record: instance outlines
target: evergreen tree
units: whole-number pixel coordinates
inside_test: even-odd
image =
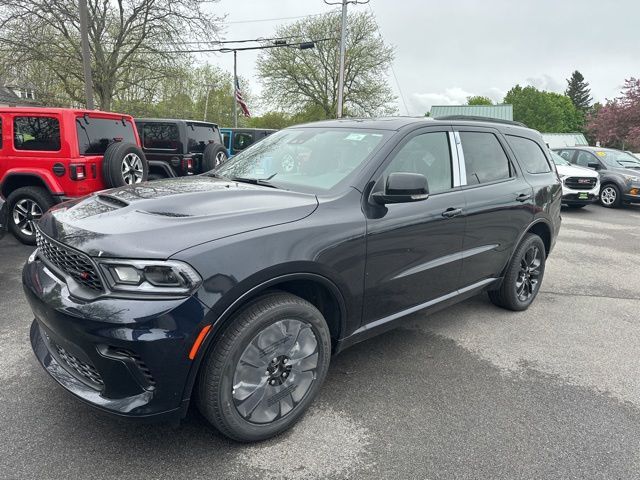
[[[589,84],[585,82],[582,74],[576,70],[572,74],[570,79],[567,79],[568,86],[564,94],[569,97],[577,109],[584,113],[589,110],[592,99],[590,92]]]

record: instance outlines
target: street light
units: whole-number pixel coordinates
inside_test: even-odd
[[[234,107],[233,111],[234,119],[234,128],[237,128],[238,115],[237,114],[237,102],[235,92],[238,84],[237,69],[237,51],[257,50],[283,47],[296,48],[303,50],[315,48],[315,41],[300,42],[291,44],[285,39],[277,39],[270,45],[265,45],[254,47],[228,48],[224,48],[216,50],[222,53],[229,53],[233,52],[234,58],[234,88],[233,103]],[[321,39],[319,41],[330,40],[328,39]]]

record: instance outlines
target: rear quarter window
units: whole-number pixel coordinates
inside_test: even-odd
[[[137,145],[133,124],[129,120],[123,119],[109,119],[89,117],[77,117],[76,123],[79,151],[81,155],[102,155],[112,143],[118,141]]]
[[[518,161],[527,172],[532,174],[549,173],[552,169],[541,147],[534,141],[527,138],[510,135],[506,135],[509,144],[513,150]]]

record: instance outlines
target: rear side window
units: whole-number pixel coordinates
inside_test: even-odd
[[[43,151],[56,151],[60,150],[60,131],[59,122],[56,118],[50,117],[22,116],[14,118],[14,146],[16,150]]]
[[[385,178],[391,173],[402,172],[423,174],[427,179],[430,194],[443,192],[452,188],[452,167],[448,136],[447,132],[433,132],[418,135],[407,142],[397,154],[386,169],[384,174]]]
[[[98,155],[104,154],[109,145],[116,141],[137,144],[132,123],[127,120],[119,119],[108,119],[88,117],[80,117],[76,119],[76,126],[78,139],[79,151],[81,155],[89,154]]]
[[[524,168],[527,172],[532,174],[547,173],[551,172],[551,168],[542,150],[538,144],[532,140],[522,137],[507,135],[507,140],[514,152],[518,161]]]
[[[144,148],[161,150],[176,151],[180,148],[180,142],[179,133],[177,125],[169,123],[148,123],[143,126],[142,132],[143,136],[143,144]]]
[[[463,149],[466,173],[467,184],[472,185],[492,182],[507,179],[511,177],[511,167],[508,159],[498,139],[494,134],[486,132],[460,132],[461,141]]]
[[[242,150],[250,146],[253,142],[253,136],[248,133],[235,133],[233,139],[233,150]]]
[[[217,139],[219,142],[219,136],[213,126],[201,125],[188,123],[186,127],[188,143],[188,153],[201,153],[209,143],[214,143]]]

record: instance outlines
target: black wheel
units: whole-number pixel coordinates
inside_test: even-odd
[[[228,328],[208,351],[199,374],[197,390],[197,398],[199,409],[205,418],[223,434],[237,441],[250,442],[262,440],[281,433],[296,423],[314,399],[325,378],[330,360],[331,345],[328,327],[321,313],[307,301],[288,293],[274,292],[256,300],[237,313]]]
[[[519,311],[527,309],[538,294],[544,275],[546,256],[544,243],[540,237],[528,232],[517,248],[506,271],[503,281],[499,289],[494,291],[489,291],[489,297],[494,304],[510,310]]]
[[[203,154],[203,172],[211,170],[217,167],[223,163],[227,160],[227,153],[226,149],[222,145],[214,143],[209,143],[205,148]]]
[[[139,147],[130,143],[115,142],[108,147],[104,154],[103,163],[103,175],[106,185],[111,188],[140,183],[147,180],[149,167],[145,155]]]
[[[53,199],[47,190],[41,187],[22,187],[12,192],[7,198],[8,214],[8,225],[14,236],[24,244],[35,245],[36,241],[34,222],[38,220],[54,203]]]
[[[622,196],[619,188],[614,184],[610,183],[602,186],[600,194],[600,201],[601,205],[607,208],[617,208],[621,206],[622,202]]]
[[[166,177],[160,174],[156,173],[150,173],[147,178],[147,181],[152,181],[161,179],[166,178]]]

